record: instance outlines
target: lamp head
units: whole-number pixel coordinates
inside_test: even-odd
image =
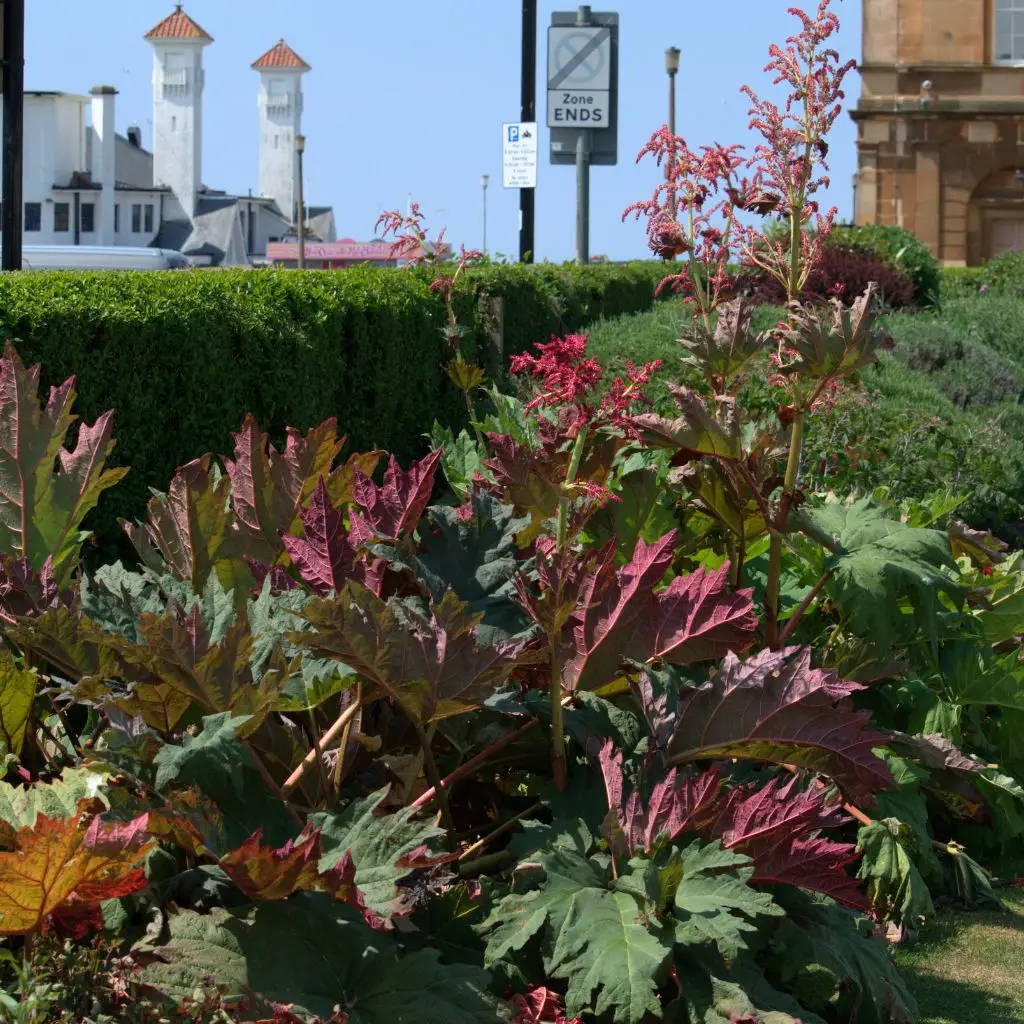
[[[670,76],[675,74],[679,71],[681,51],[676,47],[671,47],[665,50],[665,65],[666,71]]]
[[[305,149],[305,136],[300,134],[295,136],[295,141],[296,151],[299,153],[304,153]]]

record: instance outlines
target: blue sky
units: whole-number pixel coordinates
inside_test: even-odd
[[[209,186],[242,193],[256,187],[258,178],[257,75],[248,65],[282,36],[314,68],[305,80],[307,202],[334,205],[340,236],[368,239],[380,209],[404,206],[408,192],[419,201],[431,227],[448,226],[448,240],[478,247],[481,240],[481,173],[489,173],[488,250],[516,254],[518,246],[518,191],[501,189],[501,122],[519,119],[520,0],[381,0],[361,4],[330,0],[189,0],[184,9],[216,39],[207,50],[203,179]],[[625,206],[651,193],[657,174],[650,160],[636,166],[635,155],[654,129],[666,121],[665,47],[681,48],[677,130],[693,145],[714,141],[750,143],[746,99],[738,93],[743,82],[770,93],[769,78],[762,73],[769,43],[789,35],[796,21],[785,12],[794,0],[741,0],[695,5],[689,0],[618,0],[593,10],[617,9],[621,16],[619,165],[592,170],[591,252],[617,259],[646,256],[643,225],[619,220]],[[97,83],[118,87],[117,130],[139,122],[147,147],[151,140],[151,50],[142,35],[173,9],[173,0],[103,0],[94,4],[33,0],[27,4],[26,88],[84,92]],[[561,260],[575,255],[575,173],[571,167],[552,167],[547,161],[548,130],[542,127],[537,204],[537,257]],[[832,200],[844,217],[851,213],[854,163],[854,126],[844,112],[832,137]],[[843,25],[837,44],[844,59],[860,57],[860,0],[834,0]],[[543,66],[551,11],[575,9],[571,4],[540,0],[538,42]],[[854,72],[847,80],[847,105],[856,101],[860,85]],[[538,94],[538,119],[545,121],[545,92]]]

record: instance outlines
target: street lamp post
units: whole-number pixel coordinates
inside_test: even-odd
[[[680,67],[680,60],[681,52],[679,48],[671,47],[665,50],[665,66],[669,81],[669,114],[668,125],[670,133],[675,134],[676,128],[676,77]]]
[[[487,252],[487,191],[489,183],[489,174],[482,174],[480,180],[482,192],[482,251],[486,257]]]
[[[666,163],[666,177],[671,180],[676,162],[675,144],[676,126],[676,79],[680,66],[680,49],[676,47],[668,47],[665,52],[665,67],[669,82],[668,103],[668,124],[669,132],[672,138],[672,150],[670,154],[670,158]],[[674,188],[670,186],[667,197],[670,218],[675,222],[676,216],[676,197]],[[670,260],[675,257],[665,257]]]
[[[297,162],[296,195],[297,217],[298,259],[297,264],[299,269],[305,269],[306,265],[305,245],[306,231],[304,201],[303,162],[305,147],[305,136],[299,133],[295,139]]]

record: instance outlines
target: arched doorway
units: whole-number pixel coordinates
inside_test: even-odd
[[[968,224],[971,251],[968,262],[976,264],[1006,251],[1024,251],[1024,166],[1003,168],[987,176],[975,188],[970,198]]]

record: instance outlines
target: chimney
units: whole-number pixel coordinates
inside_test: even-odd
[[[142,149],[142,136],[141,127],[137,124],[131,124],[127,130],[127,140],[133,147]]]
[[[118,92],[113,87],[102,85],[91,88],[93,139],[91,175],[93,182],[102,185],[95,222],[98,245],[115,246],[115,213],[116,149],[115,126],[115,98]]]

